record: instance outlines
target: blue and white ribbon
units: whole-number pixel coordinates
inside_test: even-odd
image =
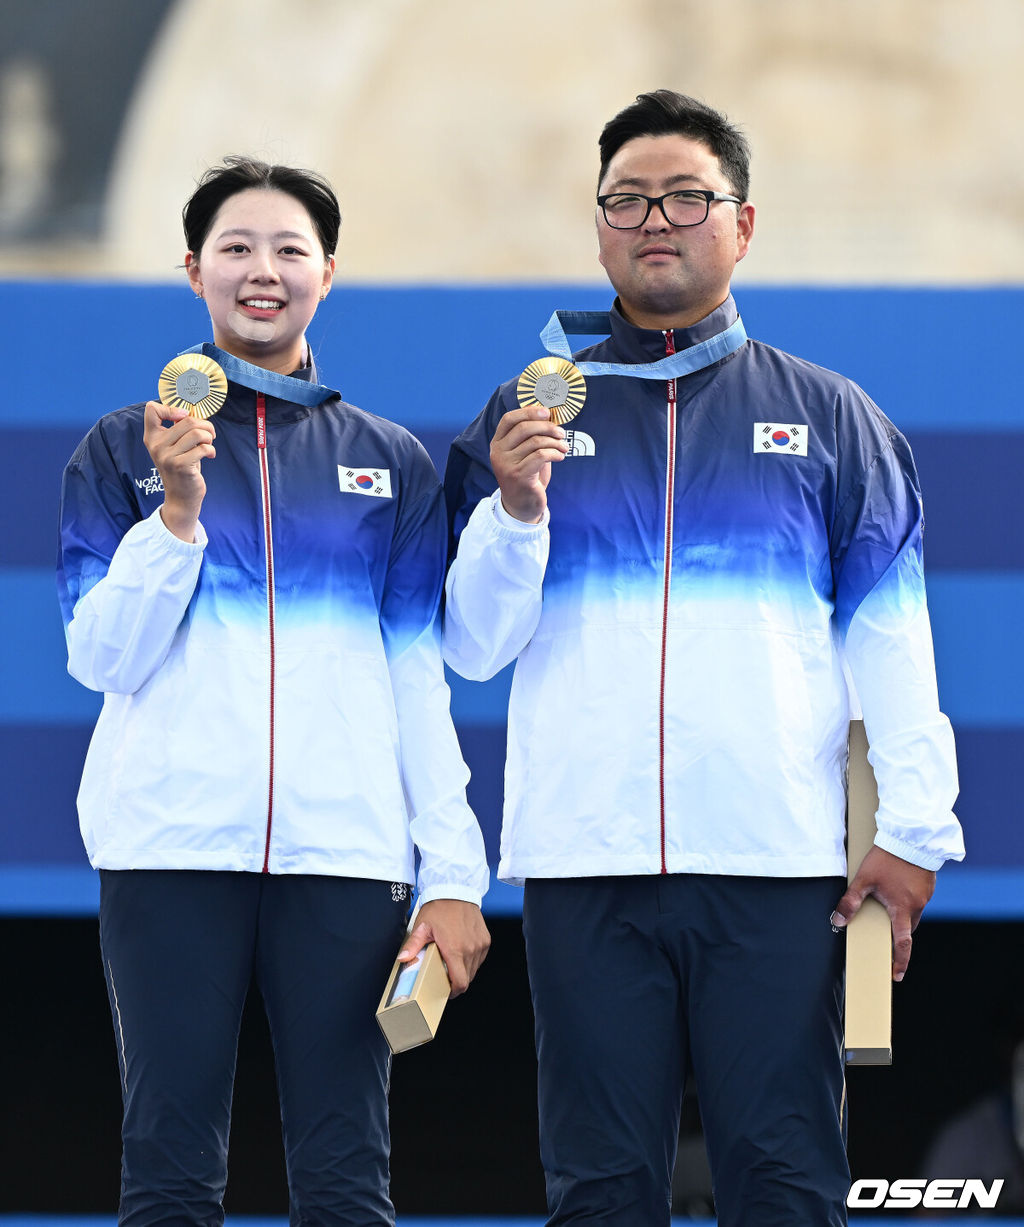
[[[747,336],[741,318],[737,320],[726,330],[698,344],[653,362],[636,364],[585,362],[574,363],[583,376],[618,375],[630,377],[668,380],[687,375],[704,368],[732,354],[746,342]],[[612,331],[608,312],[555,311],[540,335],[541,341],[550,354],[573,361],[572,351],[567,340],[567,334],[608,335]]]
[[[283,400],[312,407],[339,394],[334,390],[316,383],[271,371],[244,361],[208,342],[182,351],[184,353],[201,353],[217,362],[221,366],[229,380],[245,387],[271,395]]]

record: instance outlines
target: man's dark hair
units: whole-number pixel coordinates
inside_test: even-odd
[[[233,155],[224,158],[223,163],[206,171],[182,211],[183,226],[188,249],[198,255],[207,237],[217,212],[227,199],[240,192],[251,189],[276,190],[289,194],[305,207],[309,214],[325,256],[333,255],[336,249],[340,222],[340,211],[335,193],[325,178],[312,171],[265,163],[249,157]]]
[[[693,98],[664,88],[652,92],[638,95],[636,102],[623,109],[606,124],[599,139],[601,163],[598,183],[603,182],[609,163],[624,143],[638,137],[678,134],[701,142],[718,158],[719,164],[735,195],[746,201],[749,188],[749,171],[750,149],[745,136],[720,113]]]

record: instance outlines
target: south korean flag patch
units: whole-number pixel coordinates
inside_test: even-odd
[[[373,497],[392,498],[392,489],[389,469],[359,468],[338,465],[340,490],[344,493],[353,493]]]
[[[753,434],[753,452],[779,455],[808,456],[809,431],[806,424],[792,424],[769,422],[755,422]]]

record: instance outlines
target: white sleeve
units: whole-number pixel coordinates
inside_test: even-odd
[[[419,902],[445,898],[479,904],[490,882],[482,833],[464,794],[470,774],[462,757],[450,711],[450,693],[445,681],[441,652],[440,609],[446,553],[447,530],[443,499],[435,470],[418,444],[417,460],[409,475],[410,496],[401,502],[380,607],[380,621],[398,726],[402,778],[411,836],[420,854]]]
[[[450,713],[450,693],[444,677],[435,623],[388,663],[398,718],[404,784],[411,818],[409,831],[420,853],[419,903],[437,899],[458,899],[479,905],[490,883],[482,834],[464,793],[470,775],[462,756]]]
[[[924,869],[937,870],[947,860],[964,859],[963,832],[951,809],[959,792],[953,732],[948,719],[939,709],[929,615],[923,598],[909,604],[893,600],[890,592],[874,591],[865,598],[851,620],[845,643],[847,660],[862,709],[879,796],[876,845]]]
[[[207,538],[201,525],[197,526],[195,543],[186,543],[166,529],[159,510],[129,529],[114,552],[106,573],[79,598],[66,629],[69,673],[88,688],[101,692],[131,694],[137,691],[162,664],[185,615],[197,583]]]
[[[530,640],[541,616],[542,588],[549,548],[548,511],[538,525],[525,524],[509,516],[500,505],[500,491],[477,504],[459,539],[458,551],[447,575],[443,647],[445,661],[462,676],[472,680],[487,680],[516,658]]]

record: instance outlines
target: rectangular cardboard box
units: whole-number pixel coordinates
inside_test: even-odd
[[[451,989],[444,962],[436,945],[431,942],[411,964],[395,962],[380,1001],[376,1017],[392,1052],[398,1053],[423,1044],[434,1038]]]
[[[845,1037],[846,1063],[850,1065],[892,1064],[892,985],[891,972],[892,958],[891,925],[887,912],[879,901],[869,895],[846,930],[846,984]],[[867,757],[868,744],[863,721],[851,721],[848,778],[848,882],[852,878],[874,841],[876,831],[875,816],[878,806],[878,794],[874,775]]]

